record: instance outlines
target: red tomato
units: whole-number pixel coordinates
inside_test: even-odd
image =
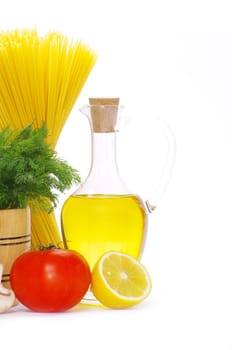
[[[33,311],[44,312],[59,312],[67,310],[79,303],[84,296],[88,289],[91,281],[91,272],[88,264],[83,256],[71,250],[59,249],[42,250],[34,251],[24,253],[16,259],[12,266],[10,274],[11,286],[18,300],[24,305]]]

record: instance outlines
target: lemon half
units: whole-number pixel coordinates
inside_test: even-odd
[[[147,298],[151,291],[152,287],[151,278],[146,268],[138,260],[131,256],[120,252],[107,252],[98,260],[93,269],[92,274],[92,281],[91,286],[92,292],[96,299],[104,305],[104,306],[112,308],[127,308],[140,303]]]

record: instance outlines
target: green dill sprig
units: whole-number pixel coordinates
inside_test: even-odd
[[[44,122],[40,128],[33,128],[31,124],[20,130],[13,130],[8,127],[6,127],[0,131],[0,209],[15,208],[24,208],[33,203],[48,212],[52,211],[58,204],[58,195],[68,189],[75,183],[80,183],[80,177],[78,171],[70,166],[65,160],[59,158],[56,153],[47,142],[48,131]]]

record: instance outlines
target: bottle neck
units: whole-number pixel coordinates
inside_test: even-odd
[[[94,172],[95,176],[105,177],[118,176],[117,158],[116,153],[116,132],[109,132],[105,133],[101,132],[100,133],[92,132],[92,155],[91,172]]]
[[[118,171],[116,155],[116,133],[112,132],[102,133],[104,132],[96,133],[92,132],[92,161],[90,170],[89,174],[84,182],[74,194],[76,195],[81,194],[95,195],[93,194],[126,195],[130,192],[127,186],[121,178]]]

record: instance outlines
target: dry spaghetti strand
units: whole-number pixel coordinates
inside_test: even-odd
[[[50,32],[40,38],[36,29],[30,30],[26,29],[20,30],[16,30],[0,32],[0,129],[8,125],[14,128],[21,128],[33,122],[36,127],[40,126],[43,120],[45,121],[49,132],[49,143],[55,148],[61,132],[74,105],[97,59],[97,54],[81,41],[69,41],[67,37],[57,32]],[[48,214],[38,209],[36,213],[32,213],[32,245],[45,244],[52,242],[56,243],[60,241],[60,234],[54,213]]]

